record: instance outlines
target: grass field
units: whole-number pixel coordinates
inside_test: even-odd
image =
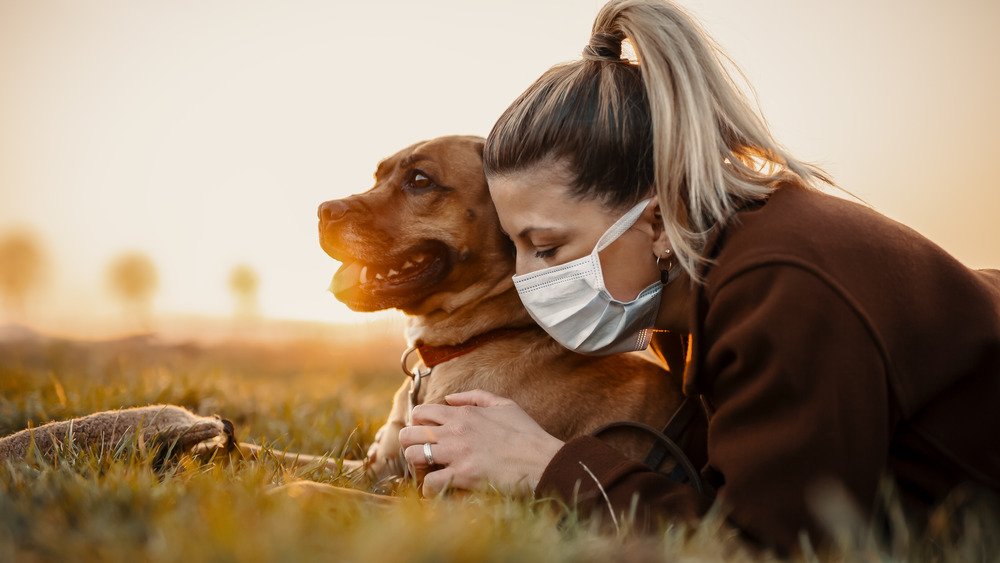
[[[76,450],[54,462],[35,460],[0,463],[0,561],[373,561],[736,561],[762,558],[745,550],[734,535],[711,517],[697,531],[667,527],[654,537],[635,537],[625,528],[616,533],[552,508],[551,504],[481,495],[419,501],[411,491],[399,506],[388,508],[266,493],[271,486],[300,478],[351,486],[350,479],[333,471],[309,467],[291,471],[274,461],[182,460],[157,473],[150,459],[133,450],[119,456]],[[390,339],[363,346],[308,342],[267,345],[167,345],[143,339],[98,343],[41,339],[0,345],[0,436],[40,423],[121,407],[160,403],[180,404],[200,414],[219,414],[234,421],[240,439],[304,452],[361,455],[382,420],[392,393],[402,379],[397,363],[399,343]],[[903,537],[890,546],[880,545],[866,529],[838,529],[838,546],[820,559],[877,561],[906,560],[991,561],[1000,558],[997,523],[983,514],[961,522],[962,536]]]

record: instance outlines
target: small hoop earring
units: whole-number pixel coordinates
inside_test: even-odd
[[[669,280],[669,275],[676,265],[676,261],[668,261],[666,269],[661,268],[660,265],[661,260],[668,257],[672,254],[672,250],[668,249],[663,252],[663,258],[657,256],[656,261],[656,265],[660,272],[661,283],[665,285]]]

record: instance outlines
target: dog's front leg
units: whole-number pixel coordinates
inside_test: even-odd
[[[377,481],[385,478],[404,475],[405,463],[398,437],[400,430],[405,427],[409,408],[408,397],[410,386],[409,380],[405,380],[394,396],[392,407],[386,422],[376,433],[375,440],[368,451],[367,462],[370,474]]]

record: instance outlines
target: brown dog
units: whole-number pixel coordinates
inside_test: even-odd
[[[378,163],[374,186],[363,193],[323,203],[319,209],[319,232],[322,249],[343,264],[332,280],[331,292],[356,312],[397,308],[407,315],[406,336],[427,365],[440,361],[422,381],[415,402],[442,402],[445,394],[480,388],[514,400],[548,432],[562,440],[590,432],[611,421],[633,420],[661,429],[681,399],[679,382],[654,363],[636,354],[596,357],[580,355],[564,349],[535,324],[521,304],[511,279],[514,271],[514,248],[501,232],[482,169],[482,137],[449,136],[415,144]],[[375,478],[402,474],[403,466],[397,435],[408,418],[410,380],[406,380],[396,395],[388,420],[380,431],[364,465]],[[641,461],[652,444],[651,439],[628,432],[609,433],[608,440],[626,454]]]

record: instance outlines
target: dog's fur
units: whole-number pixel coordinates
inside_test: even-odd
[[[343,264],[330,286],[336,297],[357,312],[396,308],[407,314],[406,336],[409,342],[436,346],[457,344],[494,329],[520,327],[524,331],[485,344],[469,353],[436,366],[421,388],[420,403],[442,403],[446,394],[479,388],[514,400],[547,431],[562,441],[589,432],[611,421],[634,420],[661,428],[682,398],[677,378],[668,377],[662,367],[636,354],[596,357],[577,354],[563,348],[534,323],[522,305],[511,280],[514,270],[514,247],[501,232],[482,169],[482,137],[450,136],[414,144],[378,163],[374,186],[365,192],[321,205],[319,231],[322,249]],[[390,415],[368,456],[367,467],[376,478],[400,473],[402,465],[397,435],[407,418],[408,379],[397,393]],[[641,460],[652,444],[647,438],[626,432],[607,435],[610,442],[631,457]],[[402,272],[391,280],[385,274],[391,271]],[[375,272],[382,272],[383,280],[375,279]],[[362,275],[368,283],[358,283]]]

